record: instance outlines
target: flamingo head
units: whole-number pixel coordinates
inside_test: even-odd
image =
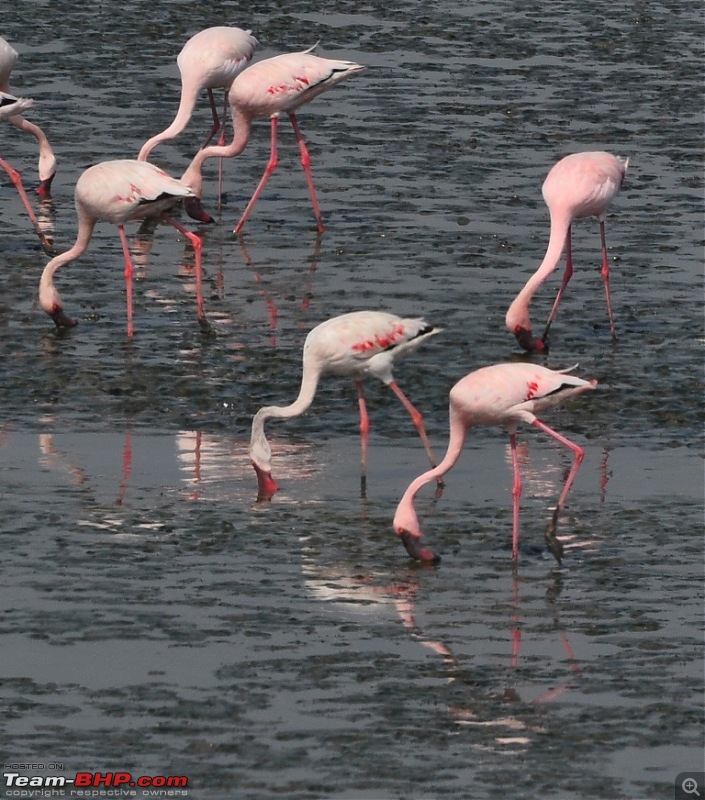
[[[202,190],[202,178],[200,154],[202,151],[201,150],[189,165],[181,177],[181,182],[191,189],[193,195],[184,199],[184,206],[188,215],[193,219],[205,223],[210,223],[214,222],[213,218],[204,210],[201,204]]]
[[[257,475],[258,483],[258,491],[257,500],[269,500],[275,494],[279,487],[273,478],[270,469],[264,469],[253,460],[251,461]]]
[[[407,552],[412,559],[426,563],[436,563],[440,562],[440,557],[427,548],[421,546],[421,534],[418,521],[413,505],[413,499],[405,496],[398,506],[393,522],[394,530],[401,540]]]
[[[39,196],[43,198],[48,198],[50,194],[52,182],[56,173],[56,159],[52,151],[51,150],[40,154],[38,167],[39,177],[39,184],[36,191]]]
[[[64,311],[62,302],[58,293],[53,284],[47,281],[43,276],[40,286],[39,301],[42,308],[53,320],[57,328],[70,328],[77,325],[77,321],[67,316]]]
[[[69,328],[77,326],[77,320],[69,317],[64,312],[63,307],[59,304],[55,304],[50,310],[45,309],[46,313],[52,318],[57,328]]]
[[[533,337],[528,303],[521,293],[519,294],[511,304],[506,314],[505,321],[506,328],[516,337],[517,341],[522,348],[528,352],[542,352],[548,349],[544,339],[537,339]]]
[[[537,352],[548,352],[548,346],[543,339],[534,338],[530,328],[525,328],[518,324],[513,331],[519,345],[525,350],[530,353]]]
[[[188,216],[197,221],[200,222],[209,224],[215,221],[202,207],[200,199],[196,197],[187,197],[184,201],[184,206]]]

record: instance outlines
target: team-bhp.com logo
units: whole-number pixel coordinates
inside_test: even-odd
[[[18,772],[4,772],[6,797],[22,797],[26,798],[50,796],[43,790],[63,790],[58,796],[81,797],[89,797],[96,796],[96,790],[100,790],[100,796],[121,796],[125,797],[136,796],[136,789],[142,789],[142,796],[162,796],[166,789],[169,797],[180,796],[188,796],[188,778],[184,776],[135,776],[127,772],[78,772],[71,778],[60,775],[38,776],[24,775]],[[108,793],[105,789],[118,790]],[[56,792],[52,791],[52,795],[56,796]]]

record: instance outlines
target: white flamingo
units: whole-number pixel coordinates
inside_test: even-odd
[[[193,189],[198,197],[202,198],[202,165],[206,159],[214,157],[230,158],[242,153],[248,141],[253,120],[259,117],[269,117],[271,121],[270,157],[261,180],[234,230],[239,233],[278,162],[277,135],[278,120],[281,113],[287,113],[295,132],[319,233],[325,231],[314,187],[309,154],[294,112],[320,94],[332,88],[346,78],[365,69],[359,64],[322,58],[306,52],[284,54],[252,64],[235,78],[228,93],[234,128],[234,137],[231,144],[223,147],[212,146],[199,151],[182,177],[183,181]],[[191,216],[202,221],[205,215],[199,204],[189,201],[185,207]]]
[[[87,248],[97,221],[107,221],[117,225],[124,255],[127,302],[127,334],[131,337],[134,331],[132,316],[132,282],[134,269],[124,225],[128,222],[156,216],[180,231],[194,245],[197,301],[199,321],[204,318],[201,288],[201,241],[199,237],[166,215],[165,211],[183,199],[193,196],[193,192],[181,182],[150,163],[133,160],[117,160],[99,163],[85,170],[77,181],[74,193],[78,224],[77,239],[72,247],[54,258],[44,267],[39,286],[39,301],[42,308],[54,321],[57,327],[73,327],[77,322],[65,314],[59,294],[54,285],[54,274],[62,266],[78,258]]]
[[[609,270],[605,234],[605,215],[608,207],[621,188],[628,165],[628,159],[622,159],[604,151],[571,154],[562,159],[553,166],[543,184],[542,192],[550,214],[550,234],[548,248],[541,264],[509,307],[505,319],[508,330],[515,335],[520,345],[529,352],[547,350],[546,338],[564,292],[573,272],[571,241],[571,224],[574,219],[596,216],[599,220],[601,243],[601,273],[605,288],[611,332],[615,337],[615,328],[612,310],[609,283]],[[528,306],[536,291],[557,266],[565,246],[566,252],[566,269],[541,339],[533,339]]]
[[[410,319],[379,311],[358,311],[331,318],[310,331],[304,343],[301,387],[297,399],[289,406],[269,406],[259,409],[252,422],[250,456],[257,475],[260,499],[270,498],[278,488],[272,476],[270,447],[264,432],[264,423],[271,418],[291,418],[302,414],[312,404],[320,377],[326,373],[349,376],[355,379],[360,413],[360,429],[362,441],[362,479],[364,488],[366,472],[369,424],[362,384],[363,379],[368,376],[376,377],[391,389],[407,410],[418,432],[431,463],[436,464],[426,433],[421,413],[413,406],[394,380],[392,369],[396,360],[417,349],[429,337],[438,333],[441,329],[428,324],[422,319]]]
[[[489,366],[473,371],[455,384],[450,392],[450,436],[446,454],[439,465],[424,473],[411,482],[398,505],[392,525],[411,557],[421,561],[434,562],[440,559],[430,550],[420,545],[421,532],[414,506],[414,497],[424,485],[443,476],[453,467],[460,455],[468,430],[476,425],[500,425],[508,430],[511,444],[514,479],[512,492],[513,500],[513,559],[518,559],[519,527],[519,504],[521,493],[521,481],[516,445],[516,429],[520,422],[534,425],[571,450],[574,456],[574,460],[555,509],[546,537],[549,547],[559,562],[562,556],[562,546],[555,537],[556,524],[584,456],[583,449],[538,419],[535,414],[551,408],[576,395],[595,388],[596,382],[529,363],[509,363]]]

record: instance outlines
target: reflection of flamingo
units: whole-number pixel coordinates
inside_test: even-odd
[[[125,438],[123,446],[122,463],[121,479],[119,484],[118,495],[116,499],[116,505],[123,505],[124,500],[128,487],[132,469],[132,456],[133,452],[132,443],[132,435],[130,429],[125,433]]]
[[[366,68],[355,63],[321,58],[307,51],[301,53],[285,54],[255,63],[235,78],[228,93],[235,131],[232,143],[224,147],[213,146],[202,150],[197,154],[182,177],[183,181],[193,189],[198,197],[202,197],[202,166],[205,160],[212,157],[230,158],[241,153],[247,144],[253,120],[258,117],[271,117],[271,146],[270,157],[261,180],[235,228],[236,233],[240,232],[265,185],[278,163],[277,144],[278,117],[283,111],[289,116],[297,139],[319,233],[324,230],[311,172],[310,158],[294,112],[298,108],[351,75]],[[186,205],[188,213],[194,218],[202,221],[206,216],[198,204],[190,201]]]
[[[46,136],[40,127],[26,120],[20,116],[12,116],[9,121],[16,127],[23,132],[29,133],[36,138],[39,146],[39,156],[38,169],[40,182],[36,192],[42,197],[49,197],[51,184],[56,171],[56,158]],[[18,58],[18,54],[5,39],[0,37],[0,92],[10,93],[9,79],[11,72]]]
[[[258,43],[251,33],[236,27],[217,26],[200,31],[187,41],[176,59],[181,77],[181,96],[178,111],[172,123],[164,130],[147,141],[140,150],[137,160],[146,161],[155,146],[164,141],[175,137],[184,130],[193,112],[198,95],[203,89],[207,90],[213,118],[213,127],[203,146],[207,145],[222,126],[222,132],[219,144],[224,144],[227,103],[227,92],[234,78],[251,58]],[[225,89],[225,104],[222,122],[218,115],[213,90],[220,88]]]
[[[519,524],[519,503],[521,492],[521,483],[516,446],[516,429],[519,422],[531,423],[570,449],[574,455],[574,460],[555,509],[546,537],[549,548],[560,563],[563,549],[554,536],[559,513],[565,502],[584,455],[581,448],[536,418],[535,413],[551,408],[573,396],[596,387],[596,381],[587,381],[574,376],[527,363],[513,363],[488,366],[472,372],[455,384],[450,393],[450,435],[447,453],[439,465],[416,478],[405,491],[394,516],[393,526],[411,557],[418,560],[434,562],[440,560],[434,553],[420,545],[421,533],[413,502],[417,493],[424,485],[448,472],[457,461],[469,428],[476,425],[502,425],[508,429],[513,458],[513,559],[518,558]]]
[[[201,239],[166,215],[165,211],[183,198],[193,196],[192,191],[181,182],[150,163],[131,160],[102,162],[84,171],[76,183],[75,200],[78,219],[78,234],[73,247],[53,259],[46,265],[40,281],[39,298],[42,307],[52,318],[58,327],[73,327],[77,322],[66,316],[53,281],[54,274],[59,267],[78,258],[87,248],[97,221],[108,221],[117,225],[123,248],[127,298],[127,336],[133,336],[132,307],[132,279],[134,270],[124,226],[126,222],[152,217],[158,217],[173,226],[191,241],[194,248],[198,315],[200,321],[204,321],[203,302],[201,288]]]
[[[264,422],[270,418],[290,418],[301,414],[312,404],[319,378],[325,373],[352,376],[356,384],[360,414],[360,429],[362,440],[362,480],[364,489],[366,470],[369,423],[362,387],[362,379],[369,375],[377,377],[395,393],[409,413],[423,443],[431,463],[435,461],[425,430],[422,417],[395,382],[392,373],[393,364],[399,358],[414,350],[426,339],[441,330],[420,319],[404,319],[392,314],[375,311],[358,311],[331,318],[309,332],[303,348],[303,369],[301,386],[298,398],[287,407],[267,406],[257,412],[252,422],[250,456],[258,478],[258,499],[268,499],[279,489],[271,474],[271,450],[264,432]]]
[[[0,168],[4,169],[13,183],[27,212],[30,220],[39,238],[45,252],[50,253],[54,252],[51,243],[42,230],[22,184],[20,173],[13,168],[4,159],[0,158]],[[29,108],[33,105],[33,100],[18,98],[4,92],[0,91],[0,121],[6,120],[13,121],[16,115]],[[0,38],[0,42],[5,41]]]
[[[242,237],[240,237],[240,247],[245,263],[254,273],[255,282],[262,285],[262,294],[267,312],[271,334],[270,345],[276,346],[277,339],[276,335],[277,331],[279,310],[274,299],[262,281],[261,275],[256,271],[256,267]],[[310,268],[308,274],[312,276],[316,271],[320,256],[321,236],[317,233],[312,255],[310,257]],[[312,293],[312,281],[308,280],[306,287],[306,291],[300,305],[301,310],[309,310]]]
[[[43,458],[45,464],[50,468],[65,471],[72,477],[75,485],[80,486],[84,484],[88,479],[86,474],[83,469],[70,461],[54,444],[54,435],[50,433],[39,433],[39,445]]]
[[[622,186],[629,160],[623,160],[605,152],[587,152],[568,155],[552,167],[542,187],[542,192],[550,214],[550,235],[548,247],[542,263],[509,307],[506,316],[506,326],[516,337],[520,345],[529,352],[547,350],[545,341],[565,289],[573,273],[571,243],[571,224],[574,219],[595,216],[599,219],[602,263],[601,272],[605,288],[611,331],[614,338],[615,332],[609,285],[609,269],[605,236],[605,215],[608,207]],[[534,294],[556,267],[564,247],[566,248],[566,269],[541,339],[532,339],[529,305]]]

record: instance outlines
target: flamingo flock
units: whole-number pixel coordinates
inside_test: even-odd
[[[195,259],[197,318],[203,324],[205,316],[201,286],[201,237],[166,214],[180,204],[191,218],[205,224],[214,220],[203,208],[203,167],[208,158],[220,159],[218,198],[222,196],[223,161],[240,155],[248,143],[255,118],[270,119],[270,155],[260,180],[233,230],[239,235],[278,165],[278,120],[283,113],[289,117],[296,139],[318,234],[326,231],[313,180],[310,156],[297,119],[299,108],[366,68],[358,63],[317,57],[310,49],[252,62],[258,42],[250,30],[219,25],[199,32],[186,41],[176,60],[181,76],[181,97],[174,121],[143,144],[136,157],[101,162],[86,169],[76,181],[74,192],[78,234],[72,247],[49,260],[41,274],[38,303],[58,328],[73,328],[78,322],[66,314],[54,281],[57,270],[80,257],[88,248],[96,223],[104,221],[117,226],[123,253],[127,314],[127,337],[134,336],[132,301],[133,264],[125,224],[154,217],[167,223],[192,244]],[[304,344],[299,396],[287,406],[265,405],[252,417],[250,459],[256,475],[259,501],[270,501],[280,489],[272,474],[272,453],[264,428],[267,420],[294,418],[311,408],[321,376],[329,374],[352,378],[356,387],[361,435],[361,485],[364,494],[366,482],[369,420],[362,382],[368,375],[377,378],[395,394],[410,417],[432,467],[411,481],[396,507],[392,527],[411,559],[424,563],[438,563],[440,557],[422,543],[422,533],[413,501],[425,485],[435,481],[440,499],[445,475],[458,462],[469,428],[486,425],[503,427],[509,435],[513,474],[512,561],[519,559],[519,518],[522,485],[517,452],[517,430],[520,423],[532,425],[569,450],[573,459],[545,533],[548,548],[560,564],[564,549],[556,536],[557,524],[584,457],[583,448],[539,419],[537,415],[596,387],[596,380],[579,377],[571,369],[555,370],[528,361],[491,364],[474,369],[449,389],[449,438],[445,457],[436,462],[421,413],[396,383],[392,370],[398,360],[418,349],[442,330],[419,317],[407,318],[383,311],[365,309],[327,319],[309,331]],[[571,229],[575,220],[594,216],[599,221],[602,277],[612,338],[616,338],[605,231],[605,215],[624,182],[629,160],[602,151],[573,153],[559,160],[549,171],[541,190],[550,216],[549,242],[541,264],[509,305],[504,324],[528,356],[548,354],[548,334],[573,272]],[[56,169],[56,157],[43,130],[23,117],[34,103],[10,93],[9,78],[19,56],[9,43],[0,37],[0,120],[36,137],[39,153],[37,195],[47,198]],[[177,179],[148,160],[159,144],[184,132],[201,92],[207,92],[213,118],[211,132]],[[556,268],[565,251],[566,269],[540,339],[533,335],[529,309],[536,294]],[[41,229],[18,172],[0,157],[0,164],[15,185],[44,251],[53,255],[52,245]],[[213,91],[224,89],[224,112],[220,116]],[[233,141],[225,144],[228,110],[233,124]]]

